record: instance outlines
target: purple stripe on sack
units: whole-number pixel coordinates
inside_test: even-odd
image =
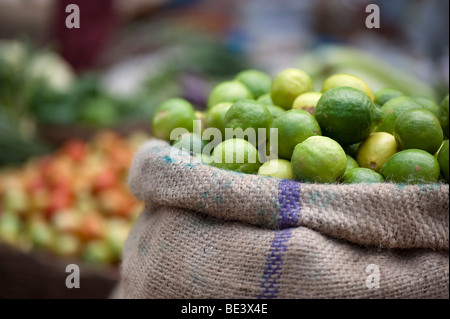
[[[280,217],[278,221],[279,227],[281,229],[298,226],[299,221],[301,213],[300,184],[301,183],[293,181],[287,180],[283,180],[279,183],[278,192],[278,199],[280,206]]]
[[[278,190],[278,199],[280,206],[280,214],[278,222],[281,231],[277,231],[271,245],[270,251],[266,263],[263,275],[263,280],[261,284],[262,293],[257,297],[261,299],[269,299],[276,298],[280,287],[279,280],[281,277],[282,268],[287,245],[292,233],[292,228],[298,225],[301,214],[300,183],[288,180],[283,180],[279,183]]]
[[[267,258],[266,266],[264,270],[263,276],[263,280],[261,284],[262,292],[258,297],[258,299],[271,299],[276,298],[280,287],[279,280],[281,276],[283,262],[284,258],[284,254],[287,248],[287,243],[291,237],[292,229],[287,229],[285,230],[277,231],[271,245],[270,252]]]

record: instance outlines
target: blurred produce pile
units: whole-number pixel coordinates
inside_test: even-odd
[[[139,144],[149,137],[153,112],[161,101],[180,94],[202,109],[210,89],[209,85],[248,65],[236,55],[226,50],[220,42],[200,35],[186,39],[186,31],[164,33],[158,40],[162,49],[136,57],[131,56],[105,69],[78,73],[52,48],[37,49],[30,41],[22,40],[0,41],[0,241],[26,252],[42,251],[92,263],[117,264],[120,260],[122,245],[130,228],[143,206],[130,193],[126,184],[126,178],[132,156]],[[123,89],[131,84],[133,91]]]
[[[54,152],[45,156],[30,159],[21,167],[2,168],[0,172],[0,243],[5,242],[25,252],[41,250],[61,256],[76,258],[90,263],[111,264],[119,262],[123,243],[133,222],[143,207],[131,194],[126,185],[126,178],[131,159],[136,149],[148,136],[144,133],[136,132],[125,138],[111,131],[102,131],[87,142],[75,139],[68,141]]]
[[[137,129],[150,131],[151,118],[156,107],[165,99],[175,96],[183,96],[201,108],[210,89],[209,84],[219,81],[231,73],[249,66],[238,55],[227,51],[219,41],[197,34],[187,39],[186,32],[172,30],[165,35],[161,35],[158,43],[165,48],[139,57],[130,56],[104,70],[93,70],[76,73],[68,63],[55,51],[50,48],[37,49],[29,42],[20,40],[0,41],[0,150],[0,165],[20,163],[31,157],[47,153],[66,139],[73,136],[86,138],[99,129],[110,129],[122,132],[129,132]],[[166,43],[177,43],[170,46]]]
[[[125,101],[120,101],[107,94],[100,86],[100,82],[95,74],[89,74],[77,75],[67,63],[57,54],[50,50],[36,50],[25,42],[19,41],[2,41],[0,45],[0,145],[2,152],[0,152],[0,164],[17,163],[25,160],[29,157],[46,153],[51,150],[51,145],[41,138],[39,134],[39,128],[51,125],[71,125],[75,124],[95,128],[111,127],[131,115]]]

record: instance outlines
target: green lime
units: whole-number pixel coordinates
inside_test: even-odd
[[[321,129],[313,115],[303,110],[290,110],[285,112],[281,115],[272,121],[271,130],[277,130],[278,132],[276,141],[270,140],[271,152],[277,153],[280,158],[290,160],[292,156],[292,153],[296,145],[302,142],[312,136],[321,135]]]
[[[437,155],[437,160],[439,164],[441,173],[442,176],[447,183],[449,182],[449,140],[445,140],[442,145]]]
[[[329,90],[324,93],[318,102],[315,113],[315,116],[322,130],[322,134],[335,140],[342,145],[345,146],[357,143],[363,140],[369,136],[376,125],[380,123],[382,116],[380,109],[376,107],[367,95],[360,90],[349,87],[338,87]]]
[[[384,182],[384,179],[382,175],[370,169],[366,168],[354,168],[345,173],[342,178],[342,182],[347,184],[366,183],[380,183]]]
[[[393,134],[394,123],[397,117],[403,112],[410,109],[423,108],[420,104],[410,97],[405,96],[401,96],[392,99],[388,101],[380,108],[383,113],[383,117],[382,121],[375,129],[375,131],[380,132],[385,132]]]
[[[422,96],[416,96],[412,98],[417,102],[425,109],[431,112],[436,116],[439,116],[439,106],[435,101],[430,98]]]
[[[221,169],[230,170],[243,173],[252,174],[256,174],[258,171],[261,164],[258,151],[252,144],[245,140],[241,139],[228,139],[216,146],[211,154],[212,161],[211,165]]]
[[[340,180],[345,171],[347,163],[347,158],[345,153],[341,146],[335,141],[330,138],[322,136],[312,136],[296,146],[292,155],[291,163],[293,172],[294,179],[303,182],[328,183],[334,183]]]
[[[249,69],[251,70],[244,70],[237,74],[235,80],[242,82],[251,92],[254,98],[256,99],[265,94],[270,93],[270,89],[272,78],[267,74],[259,70]]]
[[[299,95],[294,101],[292,107],[292,109],[301,109],[307,111],[313,115],[314,115],[316,106],[317,106],[317,103],[322,95],[322,93],[318,92],[309,92]]]
[[[226,81],[221,83],[214,87],[210,94],[208,98],[207,105],[207,109],[208,109],[222,102],[235,102],[241,99],[252,99],[254,98],[251,92],[242,82],[238,81]]]
[[[216,128],[220,130],[223,138],[225,134],[225,116],[227,112],[233,104],[232,102],[223,102],[214,106],[206,111],[205,116],[205,123],[206,127]]]
[[[292,105],[294,101],[300,94],[314,90],[313,89],[313,82],[311,78],[307,73],[300,69],[290,68],[291,69],[286,69],[276,75],[272,82],[270,91],[272,100],[274,104],[282,107],[287,110],[292,108]]]
[[[374,170],[375,172],[379,172],[384,163],[392,156],[398,151],[398,145],[393,135],[385,132],[374,132],[366,139],[361,143],[357,151],[356,159],[360,167],[367,168]]]
[[[404,96],[404,93],[395,89],[389,88],[383,88],[381,89],[380,89],[374,93],[374,102],[379,105],[382,106],[388,101],[392,99],[400,96]]]
[[[444,135],[448,138],[449,136],[449,95],[447,95],[441,103],[439,107],[439,111],[438,116],[439,121],[443,130]]]
[[[225,128],[238,129],[242,129],[246,135],[248,133],[254,135],[247,135],[245,139],[250,140],[254,146],[258,145],[260,141],[268,136],[270,126],[272,121],[272,117],[266,106],[254,100],[243,99],[236,102],[230,107],[225,116]],[[259,136],[258,129],[266,129],[264,136]],[[225,138],[228,139],[226,129],[225,134]],[[236,136],[239,138],[245,138],[242,136]],[[248,128],[249,130],[245,132]]]
[[[293,176],[292,169],[290,161],[282,159],[273,159],[266,162],[260,167],[258,171],[258,175],[269,176],[270,176],[283,179],[293,179]]]
[[[265,105],[267,109],[268,109],[271,114],[273,119],[277,118],[279,116],[285,112],[286,110],[278,106],[274,105]]]
[[[374,96],[370,88],[365,81],[355,75],[349,74],[340,73],[332,75],[325,79],[322,88],[322,94],[332,89],[339,87],[351,87],[359,90],[363,92],[370,98],[372,102],[375,100]]]
[[[432,155],[426,151],[415,149],[407,149],[399,152],[393,155],[382,167],[380,173],[382,174],[386,181],[397,183],[406,183],[410,184],[427,183],[434,183],[438,181],[440,169],[437,159]]]
[[[202,139],[202,136],[198,134],[194,133],[186,133],[181,135],[178,139],[174,141],[173,146],[173,147],[181,149],[198,154],[202,153],[203,149],[206,145],[208,141]]]
[[[257,97],[257,101],[267,106],[272,105],[274,105],[273,101],[272,101],[270,93],[268,93],[261,95],[258,99]]]
[[[438,120],[434,114],[424,109],[411,109],[400,114],[397,118],[394,124],[394,136],[401,150],[408,149],[419,149],[424,150],[432,154],[436,153],[441,145],[443,140],[443,132]]]
[[[347,163],[345,173],[355,168],[359,168],[360,167],[357,161],[351,156],[347,154],[346,155],[347,159]]]
[[[177,128],[183,128],[192,133],[194,121],[197,120],[194,109],[191,103],[186,100],[179,98],[172,98],[162,103],[155,111],[152,122],[152,128],[154,137],[164,140],[169,141],[171,140],[171,132]]]

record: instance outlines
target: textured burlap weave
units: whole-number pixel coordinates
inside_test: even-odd
[[[142,146],[135,156],[129,176],[130,189],[135,196],[146,203],[146,209],[138,219],[125,244],[123,255],[121,286],[121,297],[126,298],[380,298],[449,298],[448,222],[449,210],[449,186],[441,184],[423,185],[367,184],[351,185],[317,185],[219,170],[201,163],[186,153],[177,153],[168,143],[157,140],[150,140]]]

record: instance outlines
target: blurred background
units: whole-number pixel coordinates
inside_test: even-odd
[[[439,103],[448,92],[449,76],[449,0],[281,0],[277,1],[261,0],[127,0],[0,0],[0,298],[101,298],[109,296],[118,278],[122,244],[143,206],[133,198],[126,185],[127,172],[134,152],[151,134],[151,117],[156,107],[164,100],[173,97],[187,98],[200,112],[204,109],[209,92],[216,83],[233,78],[240,70],[255,68],[273,75],[288,67],[301,68],[310,74],[318,91],[324,79],[334,73],[352,73],[364,79],[374,91],[386,87],[397,89],[408,95],[426,96]],[[64,284],[66,276],[65,267],[70,262],[81,266],[82,289],[67,289]],[[380,28],[366,28],[366,7],[376,3],[380,10]],[[80,11],[80,28],[66,28],[67,5],[78,4]]]

